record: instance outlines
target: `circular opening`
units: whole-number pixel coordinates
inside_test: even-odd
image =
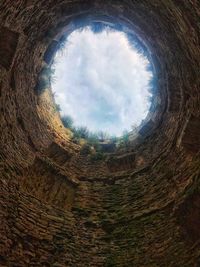
[[[54,76],[52,79],[52,89],[55,97],[55,101],[59,109],[64,125],[69,128],[86,127],[90,132],[95,133],[103,132],[107,136],[114,136],[119,137],[126,131],[135,131],[148,114],[151,104],[152,92],[151,81],[153,77],[152,67],[142,46],[134,36],[123,31],[116,27],[112,27],[101,23],[93,23],[88,26],[77,29],[67,36],[65,40],[62,44],[62,48],[57,52],[52,67],[54,70]]]

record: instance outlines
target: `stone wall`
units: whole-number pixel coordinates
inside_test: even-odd
[[[199,158],[200,146],[200,73],[200,1],[161,0],[107,1],[71,0],[2,0],[0,6],[0,174],[0,266],[19,267],[27,266],[116,267],[146,266],[151,267],[196,267],[200,266],[200,233],[199,229],[200,197],[200,162]],[[134,30],[148,48],[156,71],[157,89],[155,96],[160,100],[153,117],[141,129],[139,139],[128,147],[109,156],[104,160],[92,161],[89,156],[80,155],[80,146],[71,142],[69,134],[62,125],[58,114],[55,110],[51,93],[48,89],[38,92],[38,83],[43,69],[48,67],[63,35],[77,27],[78,21],[96,20],[118,22]]]

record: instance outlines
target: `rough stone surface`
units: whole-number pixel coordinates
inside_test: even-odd
[[[8,70],[10,70],[9,69],[11,65],[16,51],[18,40],[19,34],[8,29],[9,28],[4,27],[0,27],[0,37],[1,35],[0,42],[0,57],[1,59],[0,64]]]
[[[119,0],[2,0],[0,6],[0,185],[0,266],[5,267],[49,266],[60,267],[119,267],[196,267],[200,266],[200,157],[200,121],[200,2],[196,0]],[[152,108],[149,120],[142,129],[141,134],[136,142],[104,160],[92,161],[88,156],[80,155],[80,147],[70,141],[69,134],[62,125],[53,103],[53,97],[48,89],[37,95],[35,90],[41,70],[49,65],[53,51],[52,44],[62,40],[64,33],[68,33],[80,25],[80,21],[96,20],[112,23],[116,21],[135,31],[148,48],[154,65],[157,79],[157,89],[155,95],[157,106]]]

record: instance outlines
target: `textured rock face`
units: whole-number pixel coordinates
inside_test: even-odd
[[[70,266],[74,267],[99,266],[110,266],[191,267],[200,267],[200,184],[200,45],[200,1],[160,0],[80,1],[56,0],[2,0],[0,6],[0,144],[0,266]],[[87,157],[80,154],[80,147],[71,142],[55,111],[51,95],[48,90],[38,95],[38,85],[44,78],[41,70],[48,67],[63,35],[77,27],[80,20],[117,21],[135,31],[148,47],[156,70],[158,90],[155,94],[159,101],[150,119],[140,131],[140,140],[119,154],[113,154],[109,160],[92,161]]]

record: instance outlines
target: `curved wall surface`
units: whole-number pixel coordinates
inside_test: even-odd
[[[0,6],[0,186],[0,266],[19,267],[27,266],[82,267],[93,266],[98,267],[138,267],[196,267],[200,266],[200,102],[200,3],[196,0],[181,1],[177,0],[108,0],[76,0],[1,0]],[[80,146],[71,141],[55,109],[52,96],[48,89],[40,93],[41,86],[46,82],[45,72],[49,67],[56,52],[65,34],[77,28],[81,21],[99,21],[108,23],[120,23],[134,32],[147,46],[155,69],[157,88],[149,118],[140,130],[137,140],[125,148],[110,155],[105,159],[93,161],[88,157],[80,153]]]

